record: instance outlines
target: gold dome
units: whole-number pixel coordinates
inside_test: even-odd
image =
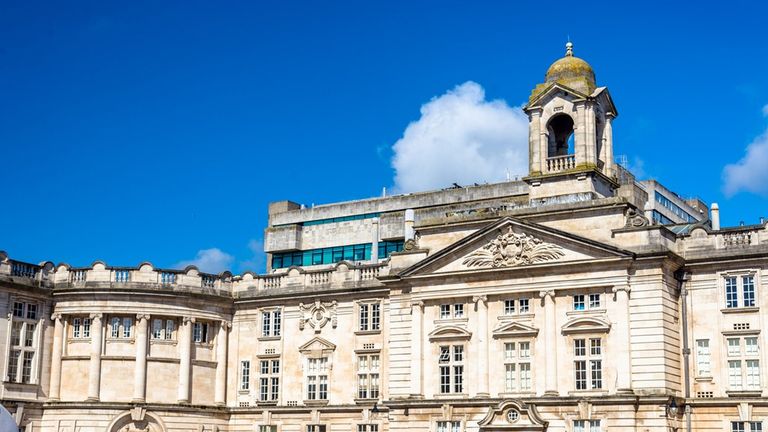
[[[579,92],[589,95],[595,90],[596,86],[595,74],[591,66],[585,61],[577,57],[573,56],[573,44],[569,42],[566,45],[566,55],[552,64],[547,71],[545,78],[546,83],[556,82]]]

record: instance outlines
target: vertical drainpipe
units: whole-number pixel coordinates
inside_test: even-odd
[[[686,282],[690,281],[690,273],[679,269],[675,274],[675,278],[677,279],[679,286],[681,301],[682,328],[684,367],[684,387],[685,407],[684,411],[686,419],[686,431],[691,432],[691,409],[688,403],[690,396],[690,369],[689,365],[690,351],[688,336],[688,320],[687,307],[688,309],[687,299],[688,295]]]

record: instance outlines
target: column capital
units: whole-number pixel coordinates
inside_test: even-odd
[[[185,316],[182,319],[183,324],[191,323],[195,323],[196,319],[195,317]]]
[[[140,321],[143,320],[149,320],[150,318],[150,314],[140,313],[136,315],[136,319]]]
[[[414,307],[423,308],[424,306],[424,302],[421,300],[413,300],[411,303],[411,307],[414,308]]]
[[[555,295],[555,291],[553,290],[541,290],[539,293],[539,297],[543,299],[547,298],[545,297],[551,297],[549,298],[554,299]]]
[[[478,304],[481,302],[485,304],[487,304],[488,298],[487,300],[487,295],[475,295],[477,296],[473,296],[472,301],[477,304]]]
[[[60,321],[62,318],[62,314],[58,312],[54,312],[51,316],[51,320],[54,321]]]
[[[615,294],[622,291],[627,293],[628,295],[631,291],[631,287],[628,285],[619,285],[612,287],[611,291]]]
[[[229,329],[232,327],[232,323],[229,321],[225,320],[221,320],[220,322],[221,328],[225,329]]]
[[[103,316],[103,314],[101,313],[93,313],[89,315],[90,319],[95,320],[101,320]]]

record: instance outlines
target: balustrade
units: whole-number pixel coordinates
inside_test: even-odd
[[[11,266],[11,275],[14,276],[35,279],[40,271],[40,267],[35,265],[19,262],[12,261]]]
[[[117,283],[124,283],[129,282],[131,278],[131,274],[130,270],[114,270],[114,281]]]
[[[553,173],[573,169],[576,167],[575,155],[569,155],[550,157],[546,159],[547,163],[547,172]]]

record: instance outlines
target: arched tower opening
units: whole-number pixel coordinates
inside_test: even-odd
[[[574,142],[573,138],[574,126],[574,121],[568,114],[559,114],[551,118],[547,127],[548,133],[548,153],[547,157],[554,157],[574,154]]]

